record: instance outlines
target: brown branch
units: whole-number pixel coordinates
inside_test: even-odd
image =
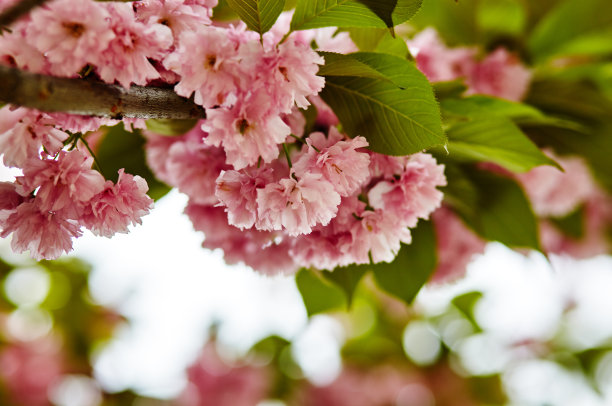
[[[3,11],[0,15],[0,27],[7,27],[13,23],[33,9],[43,4],[49,0],[20,0],[14,5]]]
[[[206,118],[205,110],[188,99],[179,96],[170,89],[151,87],[133,86],[129,89],[96,81],[81,79],[63,78],[29,73],[21,70],[0,65],[0,102],[8,103],[50,112],[64,112],[73,114],[120,118],[124,117],[143,118],[166,118],[175,119]]]

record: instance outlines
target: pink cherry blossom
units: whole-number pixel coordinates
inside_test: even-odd
[[[444,194],[435,188],[446,185],[446,179],[443,172],[444,166],[438,165],[431,155],[423,153],[419,153],[411,156],[398,180],[394,179],[381,181],[368,192],[369,204],[376,209],[383,209],[394,214],[403,225],[412,227],[416,225],[418,218],[428,219],[430,213],[440,206]]]
[[[301,177],[306,173],[318,173],[334,186],[335,190],[342,196],[349,196],[358,190],[369,178],[369,154],[365,151],[357,151],[357,149],[364,148],[369,145],[365,138],[360,136],[346,140],[341,139],[330,146],[325,147],[326,139],[324,133],[313,133],[308,138],[304,153],[300,157],[293,165],[293,169],[297,176]],[[330,128],[330,132],[338,131]]]
[[[204,141],[210,145],[223,147],[227,155],[227,162],[232,165],[238,170],[250,165],[255,165],[261,157],[266,164],[277,158],[279,153],[278,144],[282,143],[290,133],[290,129],[277,114],[270,114],[267,103],[267,96],[261,92],[255,92],[240,100],[230,109],[221,108],[208,111],[208,117],[202,128],[210,134]]]
[[[61,151],[56,159],[49,157],[38,159],[33,158],[27,161],[23,171],[24,175],[17,177],[18,191],[23,197],[35,192],[37,204],[40,209],[52,212],[69,209],[79,211],[80,206],[102,191],[105,182],[103,176],[98,172],[91,169],[93,158],[76,149],[69,152]],[[69,216],[76,216],[73,211]]]
[[[56,0],[34,10],[31,14],[31,20],[28,25],[27,34],[28,42],[44,53],[50,64],[51,73],[64,76],[75,76],[86,64],[95,62],[93,58],[105,51],[110,42],[115,36],[108,23],[110,15],[98,2],[87,0],[81,0],[77,2],[70,0]]]
[[[498,97],[514,101],[521,101],[527,92],[532,75],[530,70],[525,67],[520,61],[516,55],[512,54],[503,48],[498,48],[473,67],[467,78],[468,89],[467,94],[484,94]]]
[[[157,23],[167,26],[171,29],[175,40],[175,42],[184,31],[195,31],[203,25],[207,25],[212,24],[207,11],[202,6],[196,5],[188,5],[182,0],[145,0],[135,3],[137,18],[142,21],[148,24]]]
[[[574,237],[566,235],[548,220],[543,220],[540,224],[540,236],[542,245],[545,251],[551,253],[565,255],[569,255],[576,258],[586,258],[607,253],[612,247],[612,243],[609,237],[609,229],[612,222],[612,197],[597,189],[584,204],[582,237]]]
[[[264,399],[269,388],[269,378],[266,368],[247,365],[230,365],[224,362],[215,351],[213,343],[209,343],[205,347],[195,364],[189,367],[187,374],[189,384],[186,390],[180,397],[178,402],[179,406],[254,406]]]
[[[392,156],[371,152],[370,153],[370,173],[373,178],[383,177],[384,178],[391,179],[403,173],[407,164],[411,158],[410,156]]]
[[[305,108],[311,104],[306,97],[316,95],[323,89],[325,81],[323,77],[317,76],[318,66],[324,64],[324,59],[309,47],[296,41],[289,40],[279,45],[278,50],[278,59],[276,60],[278,87],[291,95],[297,106],[301,108]],[[279,79],[278,74],[282,75]]]
[[[63,141],[69,137],[68,134],[53,127],[53,121],[48,118],[45,114],[37,111],[24,108],[12,108],[9,106],[4,106],[0,111],[0,151],[3,155],[4,165],[22,167],[28,159],[37,157],[42,146],[48,152],[55,155],[63,146]]]
[[[86,133],[96,131],[102,126],[115,126],[119,121],[108,118],[79,115],[64,113],[45,113],[54,123],[55,127],[59,128],[59,129],[73,133]]]
[[[11,247],[14,252],[21,253],[29,250],[31,257],[37,260],[48,259],[55,259],[68,252],[72,249],[72,239],[81,235],[80,227],[77,222],[63,217],[61,213],[53,212],[39,206],[37,198],[21,203],[0,225],[2,229],[0,237],[5,238],[12,233]]]
[[[128,226],[142,223],[141,217],[148,214],[153,205],[153,200],[146,194],[148,187],[146,180],[139,176],[124,173],[124,169],[120,169],[116,185],[111,181],[106,181],[103,191],[92,197],[82,214],[80,220],[84,226],[88,228],[96,235],[111,237],[116,233],[128,233]]]
[[[392,262],[399,251],[401,246],[401,242],[408,244],[411,242],[411,235],[409,229],[397,221],[395,215],[384,210],[365,210],[358,214],[360,220],[354,223],[351,229],[352,239],[351,245],[345,248],[349,251],[353,258],[353,262],[359,264],[385,262]]]
[[[516,175],[528,195],[535,213],[541,216],[561,217],[570,213],[587,200],[595,191],[595,186],[589,170],[582,159],[578,157],[560,157],[550,150],[545,150],[546,154],[562,166],[563,171],[548,165],[539,166],[525,173]]]
[[[49,406],[48,392],[54,384],[58,382],[62,375],[66,370],[60,343],[50,338],[46,338],[29,343],[14,343],[4,344],[0,354],[0,377],[4,389],[8,392],[10,400],[6,399],[10,404],[34,406]]]
[[[172,185],[177,187],[180,191],[190,196],[193,201],[202,204],[214,204],[218,202],[215,196],[216,180],[222,170],[231,169],[226,163],[226,157],[224,151],[217,147],[205,145],[203,139],[207,135],[197,126],[179,140],[170,145],[167,151],[166,164],[167,181]]]
[[[217,27],[204,26],[196,31],[185,31],[179,38],[177,49],[168,56],[163,62],[165,67],[181,76],[181,81],[175,86],[175,90],[180,96],[189,97],[194,93],[194,101],[207,108],[225,104],[237,90],[237,85],[241,72],[238,63],[238,45],[229,39],[225,30]]]
[[[228,214],[228,223],[241,229],[250,228],[255,224],[257,211],[257,190],[265,187],[268,183],[272,182],[272,168],[263,168],[252,170],[244,170],[240,172],[231,170],[222,172],[219,176],[216,182],[216,196],[225,207]]]
[[[464,77],[471,71],[475,61],[476,49],[463,47],[453,48],[447,48],[440,38],[436,30],[432,28],[427,28],[407,42],[409,50],[415,58],[417,66],[427,77],[431,82],[449,81]]]
[[[105,51],[98,54],[97,59],[94,63],[102,80],[110,83],[119,82],[123,87],[128,87],[133,83],[139,85],[146,85],[149,80],[159,78],[159,74],[147,58],[162,59],[166,54],[172,44],[172,35],[169,28],[161,24],[147,24],[137,21],[131,3],[108,2],[103,4],[111,15],[111,28],[115,36],[110,42]]]
[[[26,40],[26,39],[17,29],[10,33],[3,33],[0,36],[0,64],[12,67],[17,67],[35,73],[41,73],[47,70],[48,63],[44,57],[45,56]]]
[[[257,189],[258,221],[257,228],[264,230],[278,230],[285,229],[289,235],[295,236],[301,234],[307,234],[312,231],[312,227],[318,224],[327,225],[337,212],[337,208],[340,203],[340,196],[334,189],[333,185],[323,179],[321,175],[307,173],[298,180],[291,178],[285,178],[273,183],[269,183],[264,189]]]
[[[475,255],[484,253],[486,242],[479,237],[466,227],[461,220],[448,209],[443,207],[434,212],[432,216],[436,232],[438,264],[431,281],[437,283],[443,283],[453,281],[462,277],[465,273],[468,263],[473,259]]]
[[[15,183],[9,182],[0,182],[0,211],[8,211],[16,209],[24,200],[24,197],[17,192]]]

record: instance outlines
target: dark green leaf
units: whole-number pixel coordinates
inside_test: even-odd
[[[344,291],[348,306],[351,306],[353,295],[358,284],[362,278],[369,269],[369,266],[365,265],[350,265],[346,267],[337,267],[332,272],[326,271],[322,272],[323,276],[334,283]]]
[[[509,119],[502,117],[483,118],[455,125],[448,132],[448,150],[452,159],[463,159],[484,162],[494,162],[513,172],[525,172],[539,165],[547,165],[558,166],[555,162],[542,153],[536,145]]]
[[[537,109],[526,104],[514,102],[508,100],[482,95],[476,95],[460,99],[456,98],[451,98],[441,101],[441,108],[444,114],[449,114],[474,118],[480,118],[493,115],[506,117],[514,119],[528,118],[533,119],[544,119],[544,114]]]
[[[575,239],[581,239],[584,235],[584,227],[585,207],[580,207],[571,213],[563,217],[554,217],[549,219],[553,224],[565,234]]]
[[[345,293],[338,287],[322,277],[315,271],[307,269],[301,269],[296,276],[296,283],[299,291],[303,299],[309,317],[315,314],[328,311],[345,309],[346,304]]]
[[[414,15],[419,8],[422,0],[329,0],[325,1],[303,0],[298,0],[291,24],[291,31],[331,26],[344,27],[364,27],[383,28],[392,27],[406,21]]]
[[[439,82],[433,83],[434,92],[437,99],[441,101],[446,99],[453,98],[457,98],[461,96],[467,89],[467,87],[462,80],[456,80],[452,81]]]
[[[100,144],[96,152],[96,156],[102,172],[106,179],[116,182],[119,169],[125,168],[125,172],[134,175],[138,175],[142,177],[146,180],[149,187],[148,195],[155,200],[160,198],[168,192],[170,188],[156,179],[146,164],[144,149],[145,140],[137,129],[132,132],[125,131],[123,124],[118,125],[110,128]]]
[[[562,54],[563,49],[567,44],[577,40],[584,35],[596,35],[598,30],[608,30],[612,21],[612,3],[608,0],[564,0],[554,9],[537,25],[528,41],[528,47],[533,57],[537,60],[543,60]]]
[[[512,179],[479,170],[474,170],[463,173],[467,176],[466,181],[473,183],[477,196],[469,196],[470,199],[476,198],[476,205],[472,210],[463,211],[458,207],[454,207],[456,211],[474,231],[487,240],[500,242],[511,247],[516,247],[540,249],[538,234],[537,222],[529,202],[520,186]],[[463,197],[457,194],[454,199],[461,201]]]
[[[187,119],[183,120],[169,119],[150,119],[146,121],[147,129],[157,134],[169,136],[182,135],[186,133],[190,130],[197,124],[198,120],[196,119]]]
[[[391,263],[379,263],[372,266],[375,278],[380,287],[391,294],[396,296],[408,304],[412,303],[418,292],[431,276],[435,269],[437,261],[436,252],[436,239],[433,226],[430,222],[421,221],[416,229],[412,230],[412,243],[408,245],[403,245],[395,260]]]
[[[373,151],[391,155],[404,155],[414,153],[436,145],[443,145],[446,140],[441,124],[440,112],[430,84],[422,73],[410,62],[394,56],[371,53],[361,53],[346,56],[347,64],[359,66],[365,76],[376,76],[379,72],[384,78],[349,76],[326,76],[326,85],[320,95],[339,117],[345,131],[352,137],[362,135],[368,140]],[[338,65],[333,72],[340,74]]]
[[[237,13],[241,20],[245,22],[248,28],[261,34],[267,32],[273,25],[282,11],[283,11],[285,0],[227,0],[228,5]]]

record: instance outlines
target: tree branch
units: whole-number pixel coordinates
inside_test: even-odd
[[[33,9],[41,5],[48,0],[20,0],[14,5],[3,11],[0,15],[0,27],[7,27],[13,23]]]
[[[153,118],[187,119],[192,118],[205,118],[206,114],[204,109],[190,100],[179,96],[170,89],[151,87],[133,86],[129,89],[100,82],[82,79],[64,78],[35,74],[4,66],[0,66],[0,102],[8,103],[37,109],[48,112],[64,112],[74,114],[117,118],[128,117],[148,119]]]

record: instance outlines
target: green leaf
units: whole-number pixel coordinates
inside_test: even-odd
[[[322,274],[325,278],[334,283],[343,290],[346,296],[347,305],[350,307],[352,302],[353,295],[358,284],[365,274],[370,268],[368,265],[353,265],[355,264],[344,267],[338,267],[331,271],[323,271]]]
[[[346,64],[356,76],[326,76],[326,85],[320,95],[334,111],[339,118],[345,131],[352,137],[362,135],[367,139],[373,151],[390,155],[404,155],[414,153],[436,145],[442,145],[447,141],[442,128],[439,107],[434,97],[432,87],[425,77],[412,62],[391,55],[371,53],[358,53],[345,56]],[[342,75],[341,64],[334,67],[334,75]],[[335,63],[343,57],[339,56]],[[377,78],[379,72],[381,76]]]
[[[420,86],[429,90],[432,86],[427,82],[422,81],[424,77],[416,67],[413,62],[408,61],[404,58],[389,54],[373,52],[358,52],[346,55],[342,54],[326,52],[319,52],[325,58],[325,64],[319,68],[318,75],[325,76],[348,77],[363,77],[388,81],[403,89],[416,86]]]
[[[467,89],[467,87],[463,81],[464,80],[454,80],[452,81],[437,82],[432,84],[437,100],[443,100],[451,98],[459,98]]]
[[[455,210],[473,230],[486,240],[498,241],[510,247],[529,248],[540,250],[537,222],[529,202],[522,189],[514,180],[488,172],[479,170],[462,172],[466,177],[465,181],[473,184],[476,196],[468,196],[470,204],[474,204],[472,198],[476,200],[474,207],[468,211],[461,210],[461,206],[452,206]],[[456,195],[453,199],[461,201],[464,196]],[[449,184],[454,180],[449,178]],[[447,189],[447,193],[452,191]]]
[[[516,119],[528,118],[533,119],[544,119],[545,115],[537,109],[529,105],[493,97],[481,95],[475,95],[464,98],[450,98],[441,101],[441,108],[444,114],[449,114],[474,118],[490,117],[491,115],[500,116]],[[446,82],[450,84],[455,82]]]
[[[364,28],[353,27],[345,29],[350,35],[352,40],[356,44],[360,51],[364,51],[391,54],[399,57],[403,59],[412,59],[405,39],[398,36],[394,37],[388,29],[370,28]]]
[[[314,0],[298,0],[291,24],[291,31],[333,26],[342,27],[359,27],[390,28],[411,18],[418,10],[423,0],[328,0],[324,1]]]
[[[248,28],[261,34],[267,32],[273,25],[283,10],[285,2],[285,0],[227,0],[228,5],[237,13],[241,20],[245,22]]]
[[[307,269],[301,269],[296,276],[296,283],[299,291],[303,299],[309,317],[315,314],[328,311],[345,309],[346,304],[346,300],[344,292],[334,284],[326,280],[315,271]]]
[[[513,172],[525,172],[538,165],[552,165],[560,168],[554,161],[541,152],[539,148],[509,119],[502,117],[490,117],[458,124],[452,127],[448,132],[449,141],[447,148],[451,157],[455,159],[462,159],[483,162],[494,162]]]
[[[482,31],[508,35],[519,35],[523,30],[526,24],[526,18],[525,7],[520,0],[480,0],[476,12],[476,19],[479,27]]]
[[[387,292],[401,299],[410,305],[421,288],[427,281],[435,270],[437,261],[436,252],[436,239],[433,226],[430,222],[421,221],[416,229],[412,230],[412,243],[408,245],[403,245],[395,260],[391,263],[379,263],[372,266],[377,284]]]
[[[157,134],[169,136],[179,135],[183,135],[189,131],[197,124],[198,120],[196,119],[184,119],[179,120],[175,119],[150,119],[146,121],[147,129]]]
[[[126,173],[143,177],[146,180],[149,187],[148,195],[152,198],[156,200],[165,195],[171,188],[156,179],[146,163],[144,150],[145,140],[137,129],[132,132],[126,131],[122,123],[111,128],[110,128],[100,144],[96,152],[96,157],[102,172],[106,179],[116,182],[118,177],[118,170],[124,167]]]
[[[483,293],[479,291],[470,291],[457,296],[451,300],[451,303],[469,320],[472,325],[477,331],[481,331],[480,327],[474,316],[474,310],[477,303],[483,296]]]
[[[566,235],[572,238],[576,239],[580,239],[584,236],[585,228],[584,224],[585,214],[585,208],[586,207],[582,206],[567,215],[563,217],[553,217],[549,219],[554,225]]]
[[[532,56],[538,61],[545,60],[551,57],[561,55],[564,47],[569,43],[576,40],[584,35],[594,35],[597,31],[609,29],[612,22],[612,3],[608,0],[566,0],[561,2],[549,13],[540,22],[535,28],[527,44]]]

